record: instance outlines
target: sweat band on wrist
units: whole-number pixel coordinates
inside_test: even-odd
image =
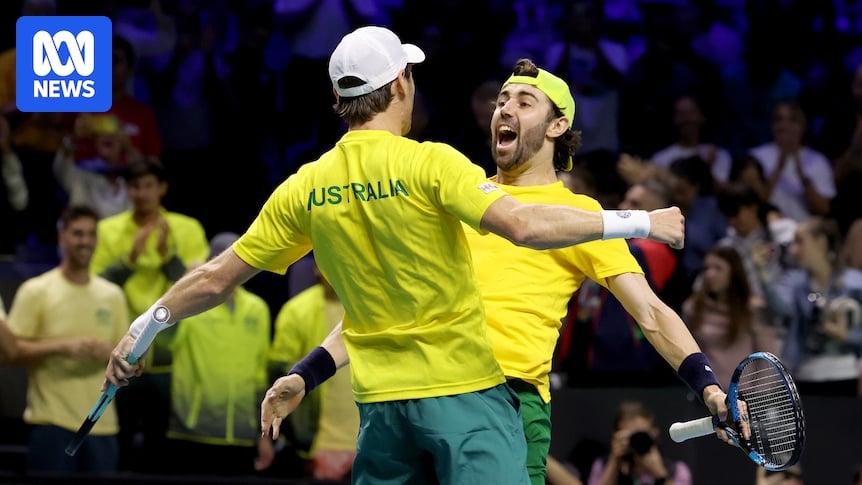
[[[703,392],[706,387],[712,385],[721,386],[713,371],[706,355],[701,352],[697,352],[686,357],[681,364],[677,372],[680,377],[694,392],[699,400],[703,402]]]
[[[146,311],[135,319],[129,328],[129,334],[136,339],[131,354],[135,360],[141,356],[149,347],[159,332],[172,326],[167,323],[171,318],[171,314],[169,309],[157,302]]]
[[[648,238],[651,227],[649,216],[647,211],[639,210],[600,210],[603,222],[602,240],[622,238]]]
[[[336,365],[332,355],[324,348],[319,346],[314,349],[306,356],[294,365],[292,369],[288,372],[288,375],[295,374],[299,375],[304,379],[306,395],[335,374],[336,370]]]

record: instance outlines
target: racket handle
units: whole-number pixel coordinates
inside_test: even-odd
[[[708,435],[713,434],[715,425],[712,417],[705,417],[684,422],[677,422],[672,424],[669,429],[669,435],[674,442],[680,443],[687,440]]]

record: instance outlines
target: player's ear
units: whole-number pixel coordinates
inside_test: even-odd
[[[567,130],[570,128],[570,123],[568,119],[561,116],[552,121],[545,133],[551,138],[556,138],[560,136]]]

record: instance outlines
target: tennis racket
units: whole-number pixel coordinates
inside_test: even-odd
[[[757,352],[749,356],[738,365],[731,379],[727,394],[728,417],[734,426],[720,422],[716,416],[675,423],[669,429],[670,436],[676,442],[713,434],[715,427],[723,428],[728,437],[733,441],[758,465],[770,471],[781,471],[797,463],[803,451],[805,439],[805,422],[800,399],[792,378],[776,356],[767,352]],[[739,400],[746,404],[751,436],[747,439],[737,432],[743,419],[738,406]]]
[[[65,449],[65,453],[70,456],[74,456],[78,449],[83,443],[88,434],[114,398],[118,389],[116,385],[110,383],[93,407],[72,439]],[[158,327],[154,325],[150,325],[145,328],[137,338],[133,347],[126,359],[131,364],[135,364],[143,353],[149,348],[158,332]],[[169,318],[170,312],[164,307],[160,307],[155,311],[158,312],[163,308],[165,313],[156,313],[160,319],[165,321]]]

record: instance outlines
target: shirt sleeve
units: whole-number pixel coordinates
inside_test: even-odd
[[[429,165],[432,171],[433,184],[437,192],[437,199],[444,210],[452,214],[481,233],[488,232],[481,230],[481,221],[485,212],[491,204],[502,197],[507,195],[500,187],[486,178],[484,170],[452,147],[444,144],[433,143],[429,146],[435,151],[431,158]]]
[[[10,311],[7,323],[14,334],[19,337],[28,338],[33,338],[40,334],[40,322],[39,315],[42,309],[42,299],[41,292],[37,286],[33,284],[33,280],[22,284],[19,288],[13,300]]]
[[[300,193],[303,168],[290,177],[274,191],[248,229],[233,246],[234,251],[245,262],[258,269],[284,274],[290,265],[309,252],[312,248],[310,238],[301,227],[299,212],[305,209]]]

